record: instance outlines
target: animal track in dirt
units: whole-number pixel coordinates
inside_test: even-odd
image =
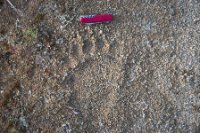
[[[98,51],[102,50],[104,46],[104,43],[102,39],[98,38],[96,40],[96,46]]]
[[[93,46],[89,40],[84,40],[83,43],[82,50],[84,54],[86,54],[90,53],[91,50]]]
[[[81,45],[75,44],[73,44],[70,51],[72,52],[70,52],[72,56],[78,60],[80,60],[83,54],[83,52],[80,46]]]
[[[89,38],[85,39],[85,37],[79,36],[78,39],[74,40],[73,44],[72,42],[71,44],[69,52],[68,61],[68,68],[71,69],[75,69],[79,64],[84,62],[87,58],[91,58],[96,55],[94,54],[100,53],[104,53],[104,54],[109,52],[110,46],[108,40],[104,37],[97,37],[93,36]]]

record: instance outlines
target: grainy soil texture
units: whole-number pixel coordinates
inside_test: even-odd
[[[200,61],[200,0],[99,0],[0,0],[0,133],[200,133],[200,69],[199,65]],[[98,14],[99,13],[113,13],[114,19],[110,24],[100,24],[88,25],[80,24],[79,19],[80,15]]]

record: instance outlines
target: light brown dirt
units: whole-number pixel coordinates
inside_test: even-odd
[[[187,0],[162,0],[158,2],[153,0],[148,0],[144,1],[138,0],[95,1],[89,0],[48,0],[50,1],[38,0],[19,1],[9,0],[25,15],[21,16],[15,12],[5,0],[0,0],[0,132],[11,132],[9,133],[20,132],[40,132],[103,133],[118,133],[159,132],[189,132],[196,133],[200,132],[200,99],[199,74],[200,10],[200,2],[197,0],[185,1]],[[79,15],[92,14],[98,13],[112,13],[115,20],[108,24],[85,25],[81,25],[78,20]]]

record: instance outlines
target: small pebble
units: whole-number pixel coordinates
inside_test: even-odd
[[[100,36],[103,32],[101,29],[99,32]]]

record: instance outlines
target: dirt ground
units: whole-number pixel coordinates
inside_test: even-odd
[[[41,0],[10,0],[13,6],[6,0],[0,0],[0,133],[7,133],[117,133],[200,133],[200,74],[199,70],[200,26],[200,0],[163,0],[159,1],[151,0]],[[110,24],[83,25],[79,23],[79,15],[96,14],[98,13],[113,13],[114,19]]]

